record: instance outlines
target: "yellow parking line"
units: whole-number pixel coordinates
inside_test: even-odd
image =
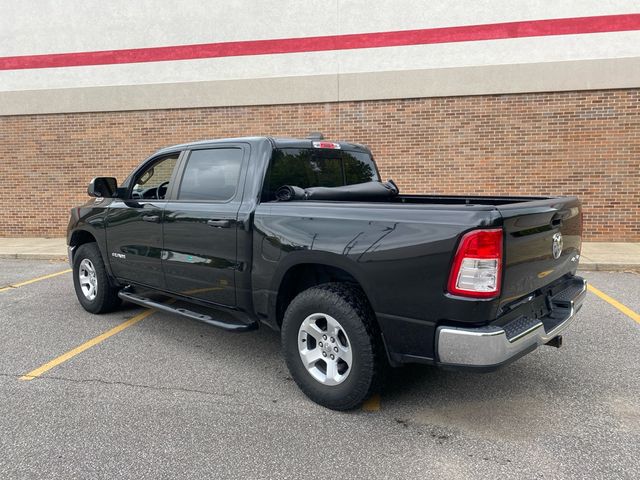
[[[25,281],[13,284],[6,287],[0,288],[0,292],[2,292],[14,289],[40,281],[55,277],[64,274],[68,273],[72,271],[70,268],[66,270],[62,271],[42,276],[38,277]]]
[[[611,297],[589,284],[587,289],[614,307],[632,319],[640,325],[640,315],[634,311]]]
[[[380,403],[381,399],[379,394],[374,394],[368,399],[364,402],[362,406],[362,410],[366,412],[376,412],[380,410]]]
[[[92,339],[61,355],[47,363],[35,369],[21,377],[20,380],[28,381],[38,377],[49,370],[63,363],[77,355],[94,346],[114,335],[146,318],[157,310],[149,309],[134,317],[120,324],[108,331]]]

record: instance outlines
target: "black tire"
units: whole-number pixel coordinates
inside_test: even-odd
[[[383,361],[381,357],[381,338],[378,333],[373,313],[364,294],[360,289],[348,284],[336,283],[328,283],[307,289],[295,297],[286,310],[283,321],[281,335],[283,349],[286,362],[293,379],[304,393],[312,400],[321,405],[334,410],[347,410],[357,407],[377,389],[378,374]],[[315,379],[304,365],[301,359],[298,344],[299,331],[303,321],[315,312],[329,315],[339,322],[350,342],[353,360],[349,374],[342,382],[336,385],[326,385]]]
[[[121,300],[118,296],[118,289],[111,285],[100,251],[96,243],[87,243],[80,246],[74,256],[73,265],[73,275],[74,285],[77,297],[83,308],[89,312],[94,314],[105,313],[115,310],[121,304]],[[79,277],[80,265],[86,259],[91,263],[95,271],[95,277],[97,288],[95,298],[91,299],[84,294],[81,286]]]

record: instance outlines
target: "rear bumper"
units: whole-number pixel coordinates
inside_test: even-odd
[[[492,369],[516,359],[542,345],[547,343],[565,331],[573,321],[585,298],[587,289],[587,282],[579,277],[574,277],[569,285],[550,299],[553,308],[548,316],[538,319],[521,318],[503,327],[489,325],[478,328],[462,328],[442,326],[437,329],[436,340],[438,364],[444,366]]]

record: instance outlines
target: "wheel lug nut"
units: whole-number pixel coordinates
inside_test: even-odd
[[[332,336],[330,339],[331,343],[335,343],[335,340]]]
[[[323,335],[323,339],[326,340],[327,340],[327,335]]]
[[[322,347],[323,345],[323,343],[321,342],[319,342],[319,346]]]
[[[336,347],[334,347],[334,351],[337,352],[338,352],[338,348]]]
[[[335,357],[332,353],[330,357],[333,361],[335,358]]]
[[[324,352],[322,353],[325,358],[327,355],[327,354],[328,353]]]

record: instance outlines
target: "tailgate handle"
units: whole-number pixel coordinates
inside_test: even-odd
[[[230,220],[218,219],[212,219],[207,221],[207,225],[214,227],[221,228],[228,228],[230,225]]]
[[[150,222],[158,223],[160,219],[160,216],[158,215],[143,215],[142,218],[143,221]]]

